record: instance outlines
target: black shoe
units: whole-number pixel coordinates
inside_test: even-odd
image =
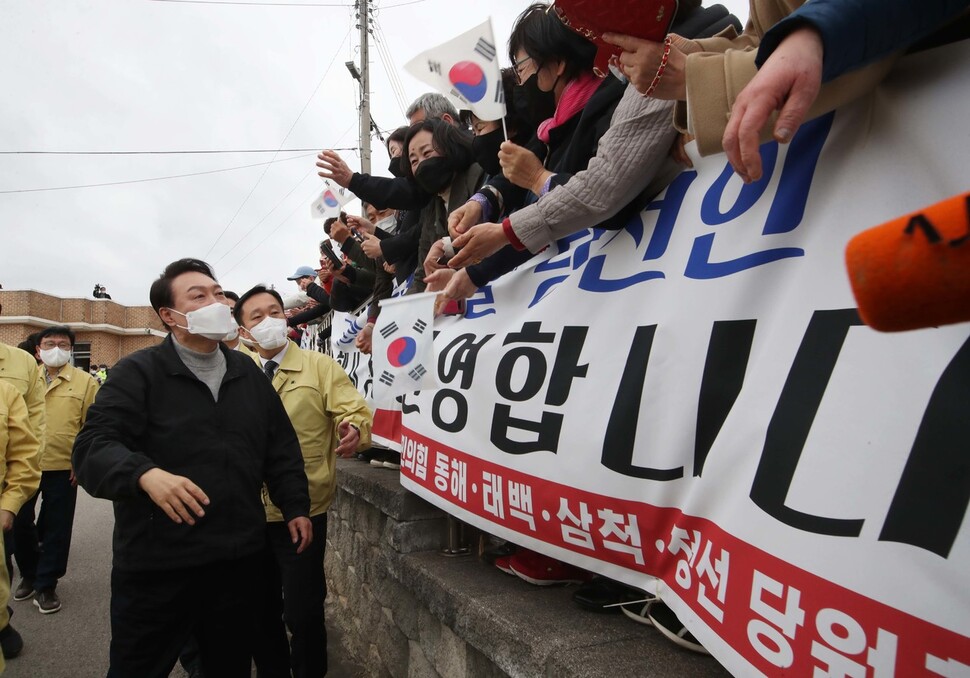
[[[360,451],[355,454],[355,458],[365,463],[369,463],[380,451],[372,448],[368,448],[368,449]]]
[[[52,588],[47,590],[39,591],[35,595],[34,604],[42,614],[52,614],[58,612],[61,608],[61,603],[56,593]]]
[[[13,597],[14,601],[22,601],[31,598],[35,593],[33,580],[24,578],[22,578],[18,586],[14,592]]]
[[[378,450],[370,460],[370,466],[394,469],[400,469],[400,453],[388,450]]]
[[[490,550],[486,551],[482,555],[482,559],[487,563],[494,566],[497,560],[503,558],[507,558],[515,553],[518,549],[518,547],[510,542],[505,542],[505,543]]]
[[[0,631],[0,648],[5,659],[10,659],[19,655],[23,648],[24,644],[22,636],[9,624]]]

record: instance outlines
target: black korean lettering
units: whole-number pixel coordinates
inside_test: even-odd
[[[460,388],[466,390],[471,387],[478,355],[484,345],[496,335],[492,334],[486,335],[476,341],[477,337],[473,334],[463,334],[452,341],[440,352],[438,362],[438,375],[441,383],[450,384],[461,372]]]
[[[547,405],[558,406],[564,405],[568,398],[572,382],[576,378],[585,378],[588,370],[588,364],[579,365],[579,361],[588,331],[588,327],[580,327],[570,326],[564,328],[560,341],[559,348],[553,368],[550,383],[545,402]]]
[[[536,396],[543,386],[548,369],[545,356],[535,344],[550,344],[555,340],[555,334],[550,332],[540,332],[540,322],[528,322],[523,324],[522,331],[510,333],[503,342],[503,346],[515,343],[526,344],[509,349],[500,361],[496,374],[496,389],[503,398],[517,402],[524,402]],[[527,362],[527,373],[524,383],[517,391],[512,387],[512,374],[519,358],[525,358]]]
[[[743,384],[754,336],[756,320],[716,321],[713,326],[700,389],[695,440],[693,476],[701,476],[705,462],[712,446],[739,394]]]
[[[468,406],[467,401],[461,393],[452,389],[440,389],[435,392],[433,400],[432,415],[432,422],[440,429],[452,433],[461,432],[466,426],[468,417]],[[444,417],[443,411],[445,404],[448,400],[454,404],[454,418],[448,422]]]
[[[496,404],[490,432],[490,440],[498,449],[510,454],[524,454],[541,451],[547,451],[557,453],[563,418],[562,414],[544,411],[539,422],[535,422],[511,416],[511,406],[503,404]],[[525,431],[535,434],[535,440],[523,441],[512,440],[509,436],[509,429]]]
[[[657,325],[637,327],[631,346],[605,434],[601,460],[603,466],[623,475],[651,480],[666,481],[683,478],[685,468],[657,469],[633,465],[634,446],[647,368]]]
[[[879,540],[907,543],[947,558],[955,541],[970,503],[970,456],[967,451],[970,434],[970,415],[966,409],[970,399],[970,340],[967,340],[948,365],[935,387],[919,427],[908,459],[880,535]]]
[[[751,499],[763,510],[783,523],[802,530],[835,536],[859,536],[864,519],[843,519],[818,516],[789,508],[785,503],[797,467],[816,414],[850,328],[863,324],[856,309],[815,311],[803,337],[767,430],[763,451],[750,492]]]

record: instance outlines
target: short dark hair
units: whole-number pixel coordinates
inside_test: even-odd
[[[595,45],[564,25],[557,14],[549,5],[542,3],[534,3],[524,10],[516,20],[508,44],[511,62],[515,64],[517,51],[522,50],[535,60],[536,69],[553,60],[563,61],[565,65],[563,76],[566,81],[572,80],[583,72],[592,72],[597,49]]]
[[[210,265],[200,259],[190,258],[184,258],[168,264],[158,279],[153,282],[150,289],[150,303],[157,314],[164,307],[171,307],[173,302],[172,287],[172,281],[180,275],[190,272],[202,273],[217,282],[215,275]]]
[[[233,310],[233,315],[238,325],[243,326],[242,317],[243,309],[246,302],[255,295],[262,294],[268,294],[274,297],[280,305],[281,309],[285,309],[283,299],[277,290],[268,288],[264,285],[257,285],[242,294]]]
[[[448,159],[453,169],[462,170],[470,166],[475,161],[472,152],[472,134],[467,130],[458,128],[440,119],[432,118],[412,125],[407,132],[404,145],[404,160],[401,165],[404,178],[413,179],[413,173],[408,160],[409,153],[408,148],[415,135],[422,131],[429,131],[432,136],[432,146],[440,155]]]
[[[46,328],[38,333],[37,334],[36,344],[39,345],[43,339],[53,336],[66,336],[69,340],[72,347],[74,346],[76,337],[74,332],[69,327],[61,325],[57,325]]]
[[[31,334],[23,341],[18,344],[16,347],[28,353],[33,357],[36,357],[36,350],[38,346],[40,332],[36,332]]]
[[[394,130],[387,138],[386,146],[389,150],[390,146],[390,142],[395,141],[403,145],[408,130],[408,126],[401,126]]]
[[[239,299],[239,295],[232,291],[222,290],[226,298],[238,303]]]

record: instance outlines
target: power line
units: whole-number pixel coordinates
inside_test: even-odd
[[[216,265],[224,259],[238,246],[276,210],[296,189],[300,187],[303,183],[313,172],[316,167],[312,167],[303,176],[295,186],[286,194],[264,216],[221,256],[212,263]]]
[[[353,7],[353,4],[341,3],[307,3],[285,2],[267,2],[228,0],[224,1],[214,0],[149,0],[153,2],[163,2],[193,4],[230,5],[272,6],[321,7]]]
[[[385,6],[379,8],[381,9],[389,9],[421,3],[427,0],[412,0],[409,2],[404,2]]]
[[[0,151],[0,155],[138,155],[171,155],[194,154],[237,154],[260,153],[307,152],[319,151],[319,148],[290,148],[286,149],[236,149],[214,150],[153,150],[131,151],[57,151],[41,150],[19,151]],[[334,149],[335,150],[354,150],[350,148]]]
[[[310,153],[282,159],[212,170],[174,175],[147,178],[81,185],[24,189],[18,189],[0,190],[0,194],[28,193],[35,192],[69,190],[85,188],[102,187],[158,181],[180,178],[214,174],[273,164],[308,157],[315,154]]]
[[[306,179],[313,171],[316,168],[312,167],[275,206],[252,227],[215,262],[217,263],[223,260],[267,219]],[[337,138],[336,143],[340,143],[353,126],[353,123]]]
[[[300,208],[305,206],[306,202],[318,194],[319,190],[315,189],[313,193],[299,203],[268,235],[231,267],[221,275],[225,276],[237,267],[257,250],[279,230],[286,223],[292,218]]]
[[[316,94],[336,60],[344,43],[347,39],[351,31],[349,26],[347,32],[337,49],[332,59],[312,92],[281,142],[280,147],[283,146]],[[218,243],[235,221],[243,208],[260,184],[269,168],[268,165],[263,171],[247,195],[243,200],[232,217],[217,237],[208,250],[203,258],[207,259]]]

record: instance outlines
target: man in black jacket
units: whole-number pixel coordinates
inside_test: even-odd
[[[161,345],[134,353],[118,363],[91,408],[73,449],[73,465],[79,482],[91,495],[115,502],[111,612],[112,635],[108,678],[166,678],[187,640],[194,635],[198,640],[203,671],[210,676],[249,677],[255,608],[247,592],[261,575],[258,554],[264,542],[265,516],[261,493],[264,483],[274,504],[281,508],[297,553],[312,541],[307,481],[298,440],[276,393],[251,357],[222,347],[219,340],[233,329],[225,295],[205,262],[185,258],[169,265],[150,290],[151,304],[171,333]]]

